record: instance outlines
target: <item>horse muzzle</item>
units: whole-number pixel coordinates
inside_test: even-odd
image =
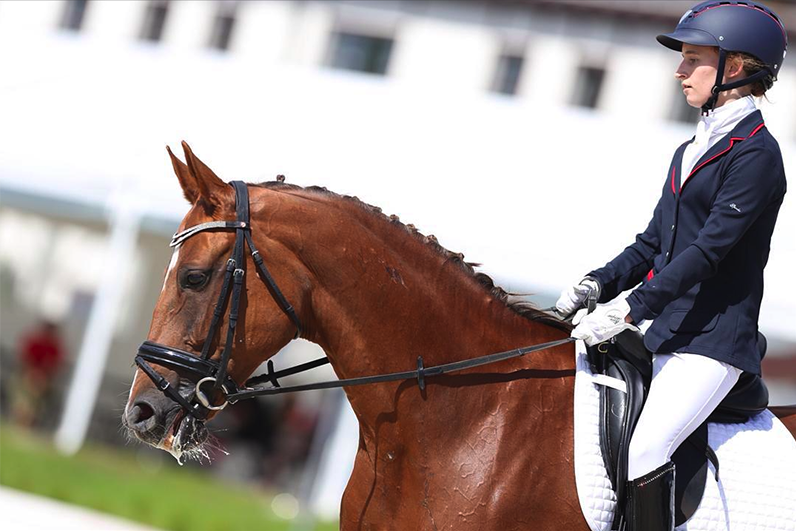
[[[154,388],[144,392],[129,405],[122,417],[122,423],[127,429],[130,436],[154,447],[166,450],[178,457],[183,453],[199,447],[207,440],[209,433],[203,422],[188,414],[180,405],[169,399]]]

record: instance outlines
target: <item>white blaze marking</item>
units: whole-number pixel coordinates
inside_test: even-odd
[[[126,405],[125,404],[124,414],[126,418],[128,412],[129,406],[129,398],[132,394],[133,390],[135,386],[139,370],[136,367],[136,371],[131,385],[130,392],[128,395],[128,401]]]
[[[161,292],[164,292],[169,277],[172,271],[175,267],[178,260],[178,256],[180,247],[179,244],[174,250],[174,251],[169,264],[164,280],[163,286]]]

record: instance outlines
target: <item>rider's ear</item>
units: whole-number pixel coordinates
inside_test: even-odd
[[[744,73],[743,65],[743,61],[739,55],[733,55],[727,58],[724,74],[726,78],[734,78]]]
[[[184,163],[174,155],[169,146],[166,147],[171,160],[174,170],[184,194],[185,198],[192,204],[196,203],[199,197],[199,189],[195,179],[191,173],[187,165]]]
[[[195,180],[198,190],[199,197],[211,211],[224,204],[229,195],[234,191],[197,157],[193,153],[187,143],[183,141],[182,145],[185,155],[187,165]]]

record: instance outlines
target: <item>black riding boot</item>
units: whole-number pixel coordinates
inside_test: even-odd
[[[627,483],[627,498],[625,512],[626,531],[674,531],[674,506],[675,468],[674,463],[670,462],[645,475]]]

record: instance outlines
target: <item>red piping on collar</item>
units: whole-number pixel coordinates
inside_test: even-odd
[[[724,154],[732,148],[735,141],[742,141],[752,137],[761,129],[765,126],[765,123],[761,123],[746,137],[733,137],[730,139],[730,143],[728,147],[694,168],[680,187],[681,192],[686,183],[690,180],[690,178],[694,173],[707,164],[718,157]],[[672,185],[674,188],[674,175],[673,173],[672,181]]]
[[[671,185],[673,193],[676,194],[675,181],[675,166],[674,164],[672,168],[671,179]]]

